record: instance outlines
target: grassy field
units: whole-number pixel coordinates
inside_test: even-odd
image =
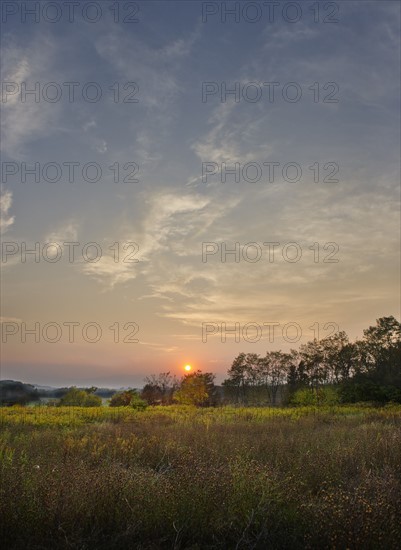
[[[401,406],[391,406],[379,409],[359,406],[324,409],[307,408],[267,409],[197,409],[174,406],[150,408],[142,412],[125,409],[97,408],[4,408],[0,410],[1,514],[0,534],[6,548],[43,549],[264,549],[272,548],[399,549],[401,542]]]

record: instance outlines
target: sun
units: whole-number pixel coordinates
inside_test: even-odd
[[[191,365],[187,364],[186,366],[185,364],[184,370],[188,372],[191,371],[192,368]]]

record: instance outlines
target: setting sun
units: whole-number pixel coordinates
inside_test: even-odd
[[[188,372],[192,369],[191,365],[188,364],[184,367],[185,371],[189,371]]]

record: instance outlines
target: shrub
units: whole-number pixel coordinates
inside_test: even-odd
[[[102,399],[90,392],[73,387],[59,400],[59,406],[70,406],[93,407],[97,407],[102,405]]]
[[[132,393],[129,391],[125,391],[123,392],[119,392],[113,395],[110,400],[109,405],[110,407],[114,407],[129,406],[132,398]]]
[[[331,386],[327,386],[316,389],[307,388],[298,390],[295,392],[290,401],[291,404],[299,406],[308,406],[331,405],[337,405],[340,401],[338,391],[338,389]]]
[[[138,410],[144,410],[146,409],[148,405],[146,401],[141,398],[138,394],[134,393],[131,398],[130,406],[135,409]]]
[[[147,406],[147,402],[142,399],[136,392],[135,390],[128,390],[126,391],[120,392],[113,395],[109,403],[109,407],[131,407],[138,410],[144,410]]]
[[[401,390],[397,387],[388,385],[388,386],[378,384],[371,380],[363,380],[363,376],[358,380],[351,380],[346,383],[342,384],[339,390],[340,401],[344,403],[369,402],[383,404],[391,401],[401,403]]]

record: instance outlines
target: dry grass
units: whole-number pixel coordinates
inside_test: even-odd
[[[181,407],[153,408],[140,413],[129,410],[91,409],[2,409],[1,414],[1,535],[7,548],[46,549],[194,549],[339,548],[359,549],[400,548],[401,538],[401,408],[342,407],[328,410],[302,409],[239,409],[197,410]]]

